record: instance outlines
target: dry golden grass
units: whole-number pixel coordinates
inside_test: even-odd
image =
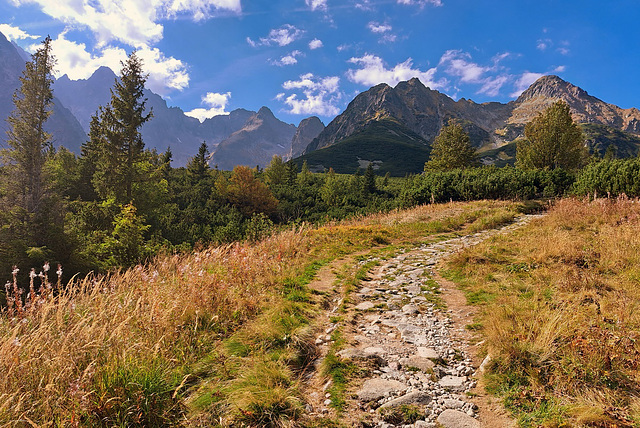
[[[198,394],[204,390],[222,395],[232,416],[251,423],[281,405],[280,414],[273,415],[274,420],[290,421],[298,417],[300,406],[293,362],[301,357],[294,352],[313,352],[305,347],[315,302],[286,303],[282,285],[302,276],[312,263],[377,246],[385,242],[412,242],[434,233],[462,230],[483,215],[515,215],[515,204],[506,202],[479,202],[467,204],[449,204],[428,206],[317,227],[308,226],[280,233],[254,244],[242,243],[210,248],[187,255],[161,256],[146,266],[140,266],[99,279],[89,277],[70,285],[55,297],[48,297],[23,317],[0,315],[0,426],[188,426],[213,424],[214,407],[197,406]],[[238,385],[258,398],[274,381],[279,389],[272,409],[250,410],[256,400],[244,404]],[[224,345],[237,337],[250,353],[232,362]],[[289,329],[296,334],[276,352],[263,345]],[[260,381],[252,382],[260,372],[264,375]],[[255,324],[265,320],[262,328]]]
[[[640,395],[640,235],[640,204],[637,200],[620,199],[601,199],[590,202],[573,199],[559,200],[546,216],[514,234],[497,238],[461,253],[450,261],[451,275],[466,289],[471,300],[484,306],[481,322],[488,352],[493,358],[492,389],[504,395],[507,404],[518,413],[522,426],[635,426],[640,423],[638,403]]]

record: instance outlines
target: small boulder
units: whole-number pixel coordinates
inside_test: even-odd
[[[472,417],[462,412],[455,410],[447,409],[438,416],[437,421],[443,428],[481,428],[480,422]]]

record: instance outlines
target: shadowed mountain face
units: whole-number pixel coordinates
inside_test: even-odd
[[[164,152],[169,146],[173,154],[174,166],[184,166],[190,158],[194,156],[202,142],[206,141],[211,151],[215,150],[218,143],[243,126],[246,121],[253,113],[242,109],[236,110],[227,115],[216,116],[201,123],[196,119],[185,115],[181,109],[176,107],[169,107],[164,99],[146,88],[144,94],[147,99],[147,107],[153,110],[153,118],[142,126],[141,132],[146,147],[155,149],[159,152]],[[82,125],[86,133],[88,133],[91,116],[95,114],[99,106],[108,104],[111,98],[110,90],[113,86],[117,75],[110,69],[106,67],[100,67],[89,79],[73,81],[64,76],[57,80],[54,85],[54,91],[77,118]]]
[[[232,134],[218,145],[211,158],[211,163],[224,170],[232,169],[235,165],[243,165],[252,167],[256,166],[265,167],[274,155],[285,157],[291,151],[291,142],[296,130],[296,126],[279,121],[267,107],[262,107],[258,112],[253,114],[246,122],[241,129]]]
[[[585,91],[555,76],[544,76],[539,79],[515,101],[505,104],[492,102],[480,104],[464,99],[456,101],[437,91],[427,88],[416,78],[400,83],[394,88],[384,84],[380,84],[357,96],[342,114],[336,117],[305,149],[305,154],[334,145],[353,135],[361,133],[378,121],[389,119],[395,121],[431,143],[444,124],[451,119],[458,119],[470,136],[473,146],[483,150],[496,149],[524,136],[524,125],[535,117],[538,113],[557,100],[564,100],[570,105],[575,122],[598,125],[598,148],[593,142],[597,140],[590,134],[595,128],[585,127],[587,142],[592,145],[591,149],[601,151],[601,147],[625,141],[625,147],[617,152],[627,154],[633,152],[635,148],[628,146],[638,139],[631,135],[626,139],[621,137],[629,134],[640,134],[640,111],[634,108],[624,109],[604,102],[590,95]],[[615,139],[607,142],[606,135],[615,135]]]
[[[291,150],[288,157],[293,158],[300,156],[304,150],[309,144],[315,138],[323,131],[325,127],[318,117],[312,116],[301,121],[291,142]]]

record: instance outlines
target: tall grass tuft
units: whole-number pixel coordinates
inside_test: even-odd
[[[568,199],[558,201],[545,217],[533,222],[525,229],[466,250],[451,259],[449,266],[469,296],[481,291],[493,297],[475,303],[485,306],[480,321],[488,353],[492,356],[490,388],[504,396],[506,403],[520,416],[522,424],[555,426],[555,420],[578,426],[629,426],[640,423],[637,400],[640,396],[640,264],[640,201],[621,197],[616,199],[597,199],[591,201]]]

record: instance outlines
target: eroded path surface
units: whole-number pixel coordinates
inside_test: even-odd
[[[471,321],[473,308],[467,306],[459,291],[451,290],[452,284],[442,280],[436,272],[436,266],[440,260],[465,247],[473,245],[498,234],[508,233],[524,225],[537,216],[523,216],[513,223],[501,228],[430,244],[426,244],[387,260],[376,260],[379,264],[350,296],[352,302],[339,325],[329,323],[325,332],[340,327],[347,342],[337,354],[362,368],[363,377],[353,379],[345,396],[346,402],[342,420],[349,426],[378,427],[488,427],[512,426],[512,421],[500,412],[499,406],[492,407],[482,392],[476,389],[479,363],[476,350],[470,342],[464,326]],[[330,412],[330,397],[325,383],[323,402],[312,410],[320,414]],[[317,341],[326,352],[330,345],[324,333]],[[327,316],[335,316],[335,308]]]

